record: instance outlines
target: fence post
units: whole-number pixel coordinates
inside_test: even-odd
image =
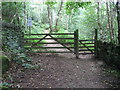
[[[99,30],[95,29],[95,38],[94,36],[95,44],[94,49],[95,57],[99,56],[98,55],[98,41],[97,43],[98,35],[98,31]]]
[[[74,30],[74,55],[75,53],[77,60],[79,57],[79,45],[78,44],[79,40],[78,36],[79,38],[78,30],[78,28],[75,32]]]

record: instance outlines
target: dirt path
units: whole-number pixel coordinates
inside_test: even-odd
[[[104,74],[102,74],[102,70],[100,68],[98,63],[93,60],[88,56],[89,59],[79,59],[63,57],[63,56],[55,54],[54,55],[48,54],[50,55],[41,55],[41,57],[34,60],[37,61],[33,63],[37,63],[40,62],[41,66],[41,70],[39,70],[35,73],[39,76],[33,75],[33,78],[32,83],[33,81],[36,86],[34,87],[42,87],[47,88],[45,87],[58,88],[101,88],[108,87],[104,81],[106,80],[102,80]],[[36,55],[35,57],[31,57],[33,58],[37,57]],[[32,80],[28,81],[31,82],[31,81]],[[36,82],[37,80],[38,82]],[[39,84],[37,83],[39,82]]]
[[[106,75],[103,68],[101,67],[102,63],[95,60],[91,56],[85,55],[87,56],[81,56],[81,58],[80,59],[76,59],[73,57],[69,58],[63,55],[55,54],[32,54],[30,55],[33,60],[33,64],[37,64],[39,67],[40,68],[32,69],[24,69],[18,66],[13,67],[9,72],[11,75],[13,80],[12,84],[14,84],[13,88],[14,87],[27,88],[106,88],[110,87],[110,84],[107,83],[111,82],[114,78],[108,75],[106,77]],[[15,68],[16,67],[18,68]]]

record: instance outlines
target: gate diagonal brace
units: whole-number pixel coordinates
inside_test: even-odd
[[[41,41],[46,38],[49,34],[46,35],[41,39],[37,42],[31,45],[31,48],[36,45]]]
[[[85,47],[90,51],[91,51],[92,54],[94,52],[88,48],[84,43],[81,43],[83,42],[79,40],[80,43],[84,45],[84,47]]]
[[[60,44],[69,50],[69,51],[74,52],[74,51],[67,47],[56,39],[52,36],[49,34],[49,36]]]

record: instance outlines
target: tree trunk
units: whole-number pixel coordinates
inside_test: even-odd
[[[24,1],[24,26],[26,26],[26,5]]]
[[[117,11],[117,17],[118,29],[118,43],[120,46],[120,1],[118,0],[117,1],[116,5]]]
[[[103,36],[102,38],[102,28],[100,22],[100,12],[99,14],[100,10],[100,3],[98,2],[97,12],[98,18],[97,19],[98,23],[98,27],[100,31],[100,38],[102,41]]]
[[[57,14],[57,17],[55,26],[55,30],[57,33],[58,29],[57,31],[58,22],[60,14],[60,12],[62,9],[63,1],[61,0],[60,8]]]
[[[111,35],[112,40],[114,40],[114,31],[113,20],[114,22],[113,16],[113,12],[112,3],[110,3],[110,21],[111,29],[111,33],[112,37]]]
[[[50,27],[49,25],[50,31],[50,33],[53,31],[51,19],[50,13],[51,15],[50,10],[50,6],[48,5],[47,4],[48,16],[49,23]]]
[[[52,22],[54,25],[55,21],[55,12],[53,8],[52,13],[53,18]]]
[[[53,13],[52,9],[50,13],[51,21],[51,25],[53,25]]]
[[[110,39],[112,42],[112,40],[111,27],[110,16],[109,9],[108,2],[106,2],[106,10],[108,11],[106,11],[108,19],[108,28],[110,35]]]
[[[66,29],[68,32],[68,19],[69,19],[68,15],[66,15]]]
[[[104,24],[104,20],[106,16],[104,14],[104,10],[100,10],[99,11],[99,19],[101,30],[100,28],[101,40],[103,40],[104,43],[105,39],[105,34],[106,34],[104,29],[105,28],[101,26]],[[100,9],[100,5],[99,4],[99,9]],[[102,5],[102,4],[101,3],[101,5]]]

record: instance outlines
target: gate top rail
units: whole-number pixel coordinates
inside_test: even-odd
[[[81,41],[94,41],[94,39],[90,39],[92,40],[78,40]]]
[[[42,34],[23,34],[26,35],[74,35],[74,33],[44,33]]]
[[[37,40],[44,39],[42,38],[24,38],[24,40]],[[75,38],[53,38],[55,39],[73,39]],[[45,39],[54,39],[52,38],[44,38]]]

